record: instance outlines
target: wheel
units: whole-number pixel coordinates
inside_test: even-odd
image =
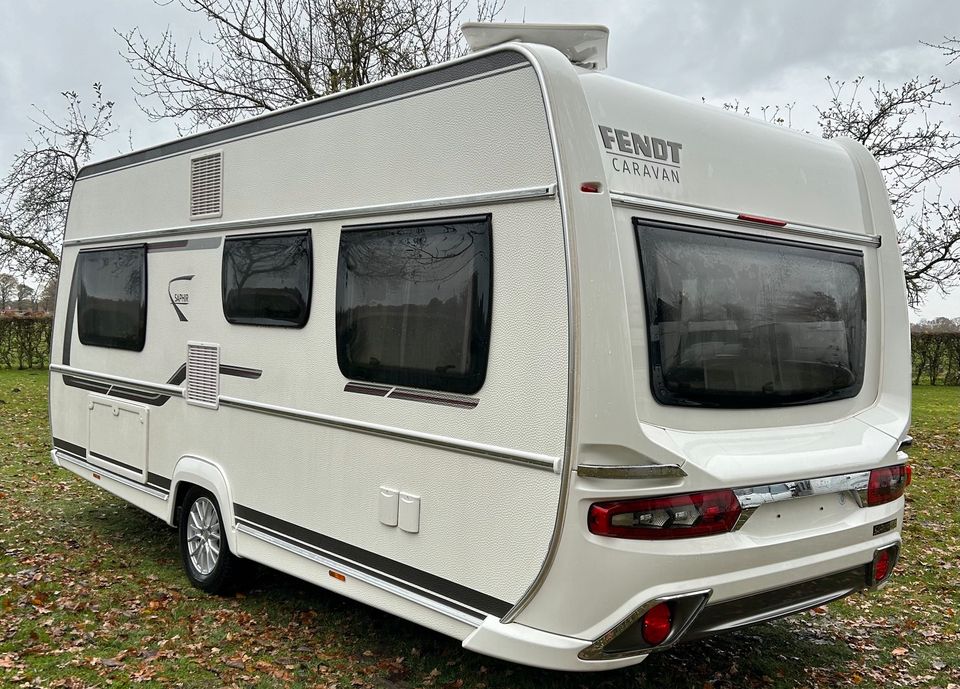
[[[199,589],[215,594],[227,592],[233,582],[233,575],[237,565],[237,559],[231,552],[227,542],[225,528],[219,507],[213,495],[199,488],[192,488],[186,496],[179,521],[180,550],[185,572],[191,583]]]

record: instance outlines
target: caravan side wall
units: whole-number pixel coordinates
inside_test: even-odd
[[[231,527],[230,542],[236,551],[462,638],[487,614],[502,615],[524,594],[544,560],[556,516],[567,421],[568,343],[566,262],[555,163],[540,85],[529,62],[509,50],[396,80],[213,133],[214,144],[198,138],[87,169],[75,186],[67,230],[55,332],[51,388],[52,424],[58,462],[158,516],[172,521],[180,480],[214,489]],[[350,387],[337,364],[336,287],[340,240],[352,226],[481,215],[491,215],[494,277],[489,361],[483,386],[474,395],[392,395]],[[312,240],[312,305],[304,328],[228,324],[221,300],[222,253],[226,237],[308,229]],[[146,244],[146,337],[142,352],[86,345],[78,339],[74,268],[81,251]],[[219,345],[219,408],[189,405],[181,396],[188,341]],[[222,152],[222,217],[190,221],[191,158]],[[418,533],[380,523],[383,488],[419,497]],[[341,585],[320,562],[340,562],[357,575]]]

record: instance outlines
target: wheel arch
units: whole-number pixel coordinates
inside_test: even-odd
[[[238,557],[232,494],[222,468],[215,461],[191,455],[184,455],[177,462],[171,483],[171,493],[174,497],[170,504],[167,520],[173,526],[178,524],[179,513],[185,498],[191,487],[198,487],[211,493],[217,501],[224,524],[224,529],[230,550]]]

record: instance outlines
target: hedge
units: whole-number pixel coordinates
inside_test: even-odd
[[[913,376],[914,384],[927,383],[934,385],[960,385],[960,332],[913,332],[911,336],[912,342]]]
[[[52,317],[48,315],[0,315],[0,368],[16,368],[20,369],[45,368],[49,363],[50,341],[52,330]]]
[[[0,368],[45,368],[49,363],[50,341],[52,330],[52,317],[48,315],[0,315]],[[912,374],[914,384],[927,383],[934,385],[960,385],[960,332],[913,332],[911,336],[912,342]]]

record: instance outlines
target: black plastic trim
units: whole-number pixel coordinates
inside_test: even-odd
[[[244,506],[234,503],[234,511],[237,519],[255,528],[260,527],[286,538],[294,546],[315,550],[319,554],[341,562],[352,567],[360,566],[370,574],[382,578],[387,574],[391,583],[473,615],[479,611],[501,617],[512,607],[510,603],[391,559]],[[458,601],[459,605],[450,601]]]
[[[91,464],[87,459],[87,449],[59,438],[53,437],[53,444],[54,448],[68,454],[74,459],[84,464],[90,471],[99,472],[129,480],[129,478],[99,466]],[[147,484],[156,489],[168,493],[171,485],[171,480],[158,474],[147,472]],[[98,456],[102,459],[114,462],[131,470],[139,472],[140,470],[102,456]]]

